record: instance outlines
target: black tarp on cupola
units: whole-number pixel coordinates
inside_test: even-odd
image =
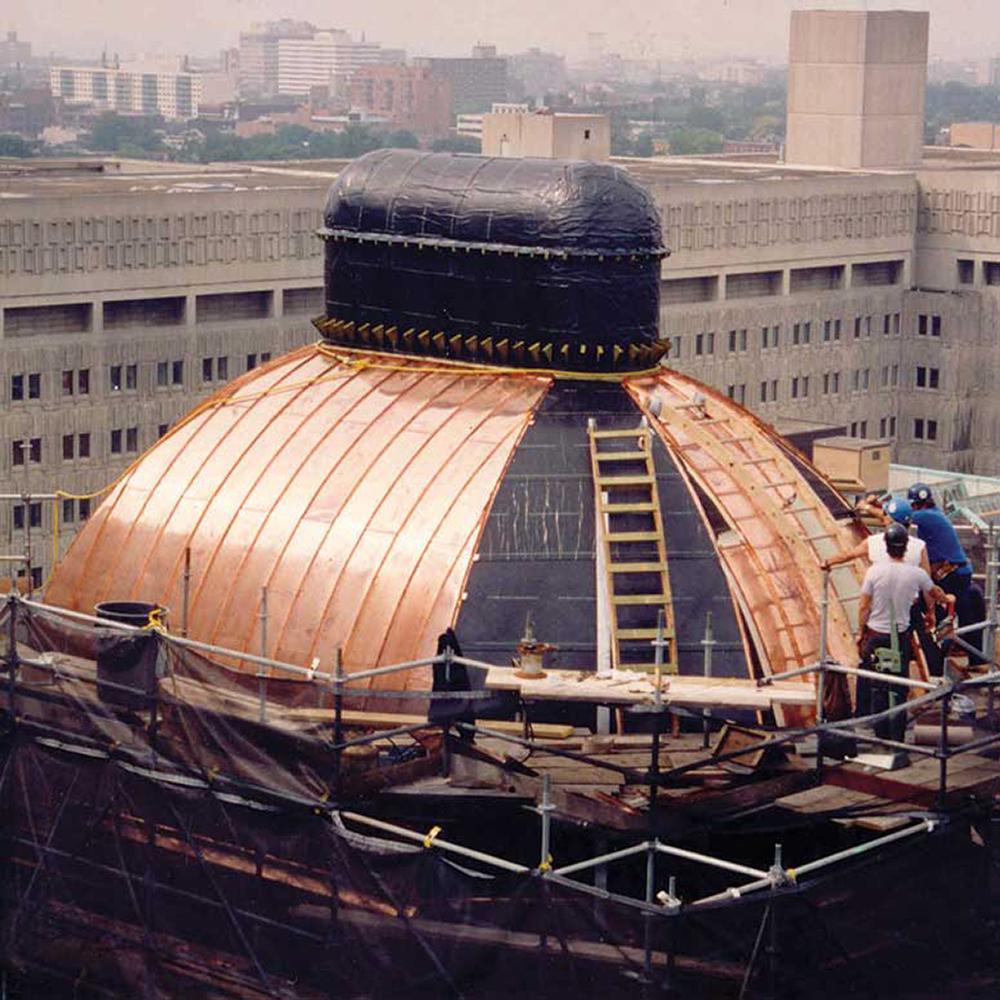
[[[540,405],[516,450],[487,517],[456,624],[465,654],[494,663],[511,654],[523,634],[529,613],[538,639],[558,646],[548,659],[553,668],[593,670],[597,664],[597,588],[595,494],[587,429],[589,419],[604,430],[634,428],[643,416],[620,384],[596,381],[556,381]],[[651,437],[668,560],[681,674],[702,673],[705,611],[712,610],[714,635],[713,670],[720,676],[746,677],[748,668],[733,603],[717,554],[689,486],[659,438]]]

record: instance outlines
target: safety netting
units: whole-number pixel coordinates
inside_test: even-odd
[[[510,859],[509,868],[436,850],[433,829],[421,844],[371,830],[351,810],[377,812],[371,785],[337,781],[326,691],[316,693],[316,704],[281,709],[277,687],[267,693],[267,719],[261,722],[255,682],[156,633],[119,635],[116,640],[151,643],[153,693],[100,676],[94,661],[108,637],[91,622],[73,622],[35,606],[8,603],[0,616],[0,635],[13,630],[19,640],[15,662],[7,651],[0,752],[0,960],[9,996],[245,997],[567,996],[760,995],[789,980],[809,996],[844,996],[872,980],[852,956],[874,946],[848,910],[835,903],[845,884],[818,880],[809,892],[788,889],[678,919],[665,908],[628,905],[626,893],[643,880],[642,859],[613,870],[607,890],[580,891],[566,880],[549,877],[523,833],[537,828],[538,816],[517,806],[500,830],[478,809],[456,823],[476,832],[481,848]],[[880,920],[896,920],[903,947],[885,968],[901,977],[931,947],[950,957],[949,975],[963,962],[953,942],[961,906],[983,882],[981,858],[962,835],[928,839],[867,863],[852,902]],[[948,920],[899,917],[905,897],[877,891],[878,877],[907,878],[938,905],[957,906]],[[592,850],[577,831],[560,840],[556,853]],[[430,737],[412,763],[437,760]]]

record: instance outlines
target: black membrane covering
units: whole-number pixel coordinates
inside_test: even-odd
[[[628,394],[617,383],[559,380],[553,384],[516,450],[491,507],[470,576],[456,629],[467,655],[493,663],[511,655],[524,632],[526,615],[531,614],[537,638],[558,647],[549,657],[553,668],[594,670],[596,666],[596,569],[594,491],[587,426],[590,417],[604,430],[637,427],[641,414]],[[701,674],[706,610],[712,610],[715,641],[712,670],[719,676],[746,677],[746,660],[732,599],[712,541],[699,514],[692,494],[660,439],[653,434],[653,450],[677,628],[679,669],[682,674]],[[655,626],[655,620],[625,623],[625,627]],[[619,592],[627,593],[628,577],[619,581]],[[630,530],[629,524],[617,523],[616,530]],[[638,471],[619,467],[618,473]]]
[[[219,666],[165,643],[167,675],[154,714],[98,701],[95,670],[61,654],[94,652],[94,629],[19,608],[18,633],[37,650],[52,650],[63,676],[25,666],[0,692],[0,963],[6,996],[187,998],[464,997],[724,997],[777,995],[829,997],[904,995],[907,982],[923,988],[923,996],[978,995],[960,984],[993,990],[986,862],[991,852],[975,845],[965,822],[946,824],[942,833],[875,854],[848,878],[842,867],[792,893],[761,893],[722,908],[673,919],[665,911],[648,916],[613,899],[597,899],[529,872],[511,873],[364,831],[330,804],[328,732],[259,724],[238,709],[242,692]],[[446,837],[530,866],[538,862],[538,817],[516,806],[498,815],[471,810],[464,827],[447,829]],[[661,857],[654,872],[657,887],[673,875],[689,900],[732,883],[730,874]],[[838,829],[781,834],[790,863],[844,846]],[[551,851],[562,865],[595,853],[587,835],[555,823]],[[773,845],[768,835],[738,841],[735,826],[719,853],[765,867]],[[610,866],[608,889],[641,897],[646,861],[640,856]],[[0,609],[0,634],[6,635],[8,608]],[[217,695],[204,700],[199,685]]]
[[[403,150],[378,150],[353,161],[338,177],[329,194],[322,233],[326,240],[326,305],[329,318],[420,332],[424,330],[559,343],[567,341],[600,345],[655,343],[658,339],[660,260],[665,255],[659,218],[650,195],[622,169],[608,164],[546,159],[505,159]]]

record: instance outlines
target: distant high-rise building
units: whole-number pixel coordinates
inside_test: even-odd
[[[308,22],[283,19],[283,20],[252,25],[251,29],[239,35],[239,94],[245,98],[261,98],[272,97],[278,93],[278,44],[283,39],[310,39],[317,30],[315,26]]]
[[[527,98],[542,98],[547,94],[558,93],[564,90],[567,82],[565,57],[555,53],[545,52],[537,48],[531,48],[524,52],[513,55],[509,58],[509,74],[511,78],[511,89],[519,91],[521,95]]]
[[[508,94],[508,60],[497,56],[495,47],[480,44],[474,48],[472,57],[457,58],[427,57],[415,60],[415,64],[430,69],[435,76],[448,81],[452,92],[452,113],[457,114],[489,111],[494,102],[506,102]]]
[[[609,159],[610,151],[610,121],[607,115],[595,114],[555,114],[543,111],[511,111],[503,109],[482,115],[481,151],[484,155],[506,157],[542,157],[596,161]]]
[[[19,40],[16,31],[9,31],[3,40],[0,40],[0,68],[9,68],[23,65],[31,59],[31,47],[30,43]]]
[[[788,96],[786,158],[789,163],[856,168],[903,168],[919,166],[923,142],[924,91],[927,68],[929,14],[924,12],[803,10],[792,12]]]
[[[189,119],[197,116],[203,88],[202,74],[184,68],[184,59],[144,61],[118,66],[85,67],[57,65],[50,68],[50,86],[53,96],[62,98],[65,103],[91,105],[98,109],[115,111],[125,114],[159,115],[168,119]]]

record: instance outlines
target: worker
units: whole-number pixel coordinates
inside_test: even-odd
[[[921,539],[926,543],[932,578],[945,592],[955,597],[955,611],[958,625],[963,626],[982,621],[985,616],[985,608],[981,592],[972,584],[972,566],[960,542],[954,526],[945,514],[937,508],[930,487],[923,483],[915,483],[908,489],[908,498],[913,510],[912,520]],[[982,630],[963,635],[964,641],[981,650]],[[970,660],[978,663],[985,662],[982,657],[970,655]]]
[[[858,559],[867,559],[869,563],[887,561],[888,557],[883,534],[877,532],[870,535],[855,546],[844,550],[831,557],[821,565],[824,570]],[[913,510],[907,500],[892,498],[882,507],[877,508],[880,516],[886,520],[888,524],[900,524],[907,529],[911,522]],[[925,542],[908,533],[903,561],[920,566],[929,575],[931,570]]]
[[[921,567],[904,561],[907,545],[908,533],[902,524],[892,523],[881,537],[887,556],[887,560],[872,562],[863,580],[858,611],[860,669],[890,670],[902,677],[908,672],[911,645],[911,606],[918,597],[922,597],[926,614],[933,617],[938,603],[947,603],[948,597]],[[899,700],[890,697],[899,687],[859,676],[857,686],[856,715],[863,716],[883,711]],[[902,742],[905,735],[906,721],[905,713],[901,713],[877,723],[875,729],[877,736]],[[887,668],[884,659],[876,654],[877,650],[895,647],[899,654],[894,665]]]

